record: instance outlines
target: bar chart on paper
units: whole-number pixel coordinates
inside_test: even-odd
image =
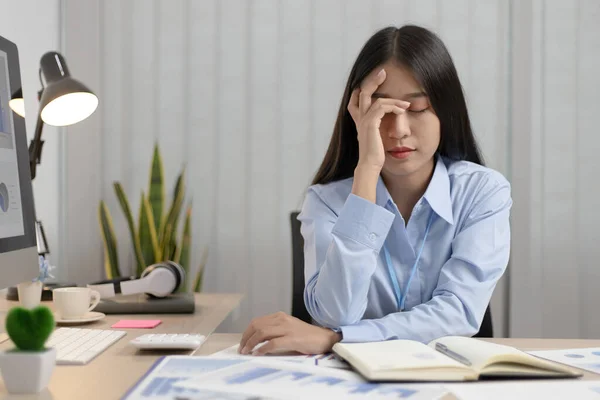
[[[276,360],[267,360],[259,357],[254,360],[244,359],[242,363],[235,364],[185,381],[178,382],[177,386],[190,389],[200,389],[222,393],[235,393],[276,398],[297,399],[319,399],[323,398],[332,399],[342,398],[347,399],[361,399],[367,397],[371,399],[407,399],[416,400],[441,398],[447,391],[440,385],[396,384],[380,384],[365,382],[360,376],[353,372],[339,369],[325,368]]]
[[[174,356],[170,357],[166,357],[156,363],[154,367],[137,383],[122,400],[171,400],[175,399],[214,400],[245,400],[249,396],[236,394],[223,394],[210,391],[192,388],[184,388],[175,385],[190,378],[199,376],[203,373],[226,367],[232,364],[230,361],[207,362],[199,358],[184,356]]]
[[[595,373],[600,373],[600,348],[578,348],[576,349],[548,350],[542,351],[530,351],[529,354],[571,366]]]
[[[192,389],[186,389],[175,387],[174,384],[185,378],[156,377],[150,381],[148,385],[144,390],[141,395],[142,398],[155,398],[165,396],[171,397],[177,395],[194,395],[200,391]]]
[[[300,355],[266,355],[265,357],[279,361],[286,361],[329,368],[350,369],[349,364],[339,359],[332,353],[326,354]],[[252,359],[255,357],[251,355],[241,355],[238,351],[238,345],[235,345],[216,353],[212,356],[219,357],[248,359]]]

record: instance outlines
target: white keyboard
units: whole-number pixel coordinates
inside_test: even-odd
[[[57,353],[56,365],[84,365],[86,364],[126,334],[125,331],[94,329],[70,328],[61,327],[55,330],[51,335],[46,345],[47,347],[56,347]]]
[[[204,335],[196,334],[145,334],[129,342],[134,346],[141,349],[171,349],[194,350],[202,345],[206,338]]]

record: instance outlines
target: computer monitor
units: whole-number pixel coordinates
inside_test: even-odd
[[[21,282],[30,281],[40,274],[35,232],[35,213],[31,180],[25,121],[8,106],[13,93],[21,89],[20,65],[17,46],[12,42],[0,36],[0,289],[13,286]]]

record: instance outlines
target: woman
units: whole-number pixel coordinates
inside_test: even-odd
[[[509,183],[500,173],[484,167],[471,127],[461,85],[450,55],[441,40],[430,31],[416,26],[383,29],[370,38],[361,51],[351,71],[328,150],[308,192],[299,218],[305,243],[305,304],[317,327],[282,313],[255,319],[243,335],[239,350],[246,355],[262,342],[254,354],[291,350],[312,354],[330,351],[334,343],[408,339],[425,342],[447,335],[473,336],[478,330],[496,284],[506,269],[510,250],[509,214],[512,203]]]

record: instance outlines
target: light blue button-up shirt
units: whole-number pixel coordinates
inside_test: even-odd
[[[496,284],[507,267],[510,249],[509,215],[512,204],[510,185],[501,174],[491,169],[465,161],[454,162],[438,157],[433,176],[423,197],[417,203],[406,225],[381,178],[377,185],[376,204],[352,194],[352,178],[321,185],[314,185],[309,188],[299,218],[305,245],[305,304],[314,321],[322,326],[341,331],[344,342],[359,342],[395,339],[410,339],[426,343],[437,338],[449,335],[471,336],[477,333]],[[402,293],[406,293],[405,310],[400,312],[382,248],[386,244]],[[414,277],[408,290],[406,287],[432,211],[434,216]]]

